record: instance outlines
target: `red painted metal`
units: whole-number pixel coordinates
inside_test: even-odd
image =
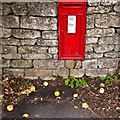
[[[85,42],[86,24],[86,4],[85,0],[83,1],[85,2],[81,2],[81,0],[77,0],[74,2],[61,2],[61,0],[58,0],[58,22],[59,40],[59,59],[75,59],[84,60],[85,46]],[[73,29],[72,32],[68,32],[69,30],[67,29],[71,29],[70,27],[68,28],[68,16],[73,17],[74,15],[74,21],[77,21],[71,26],[75,26],[75,32]]]

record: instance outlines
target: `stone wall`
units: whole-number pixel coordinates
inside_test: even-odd
[[[117,63],[119,58],[118,54],[120,50],[119,49],[118,41],[120,30],[119,18],[120,8],[118,1],[114,1],[114,3],[110,2],[104,3],[106,2],[99,2],[95,3],[91,2],[88,2],[87,11],[87,21],[86,40],[85,59],[84,61],[76,60],[58,60],[58,44],[57,9],[57,3],[53,2],[49,3],[50,2],[42,3],[44,2],[38,3],[31,2],[23,3],[19,2],[13,3],[2,3],[2,17],[1,15],[2,22],[0,23],[0,27],[3,28],[3,32],[0,36],[2,39],[1,43],[2,51],[1,60],[2,58],[2,70],[3,74],[7,73],[11,71],[13,74],[28,77],[33,79],[38,77],[44,80],[54,79],[55,76],[59,75],[64,77],[68,77],[68,75],[73,75],[76,77],[81,77],[85,74],[89,76],[101,76],[109,74],[113,74],[114,71],[117,66]]]

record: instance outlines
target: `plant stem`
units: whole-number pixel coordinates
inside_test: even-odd
[[[100,118],[100,116],[94,112],[91,108],[88,107],[88,111],[89,110],[95,115],[99,118]]]

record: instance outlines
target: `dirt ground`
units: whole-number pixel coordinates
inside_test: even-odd
[[[82,118],[92,118],[90,117],[97,118],[120,118],[120,77],[118,81],[112,82],[101,87],[106,91],[103,94],[99,93],[101,83],[102,83],[99,77],[93,78],[86,76],[82,77],[87,81],[88,85],[87,87],[83,86],[79,86],[78,88],[70,88],[69,86],[65,86],[64,84],[64,80],[62,78],[58,77],[53,81],[47,81],[49,85],[45,87],[43,84],[44,80],[32,80],[21,78],[23,77],[8,76],[7,80],[3,80],[3,91],[4,95],[3,100],[3,118],[6,118],[15,117],[13,118],[22,117],[22,113],[19,112],[22,111],[28,113],[32,117],[36,118],[35,113],[33,116],[32,113],[37,109],[38,111],[45,111],[37,114],[37,117],[58,117],[62,116],[63,117],[70,117],[75,118],[73,117]],[[26,89],[30,87],[28,86],[34,86],[36,90],[37,91],[26,94],[21,94],[22,88]],[[14,105],[14,110],[10,112],[8,112],[6,108],[10,104]],[[59,97],[55,97],[53,92],[57,90],[61,93]],[[89,105],[89,109],[86,109],[82,108],[82,103],[86,103]],[[78,94],[78,97],[74,98],[73,96],[74,92]],[[49,116],[46,115],[45,110],[49,108],[48,115]],[[56,114],[55,112],[59,110],[59,116],[58,114],[57,116],[58,111]],[[25,109],[26,106],[27,110],[28,111],[24,111]],[[67,112],[71,109],[72,112]],[[51,109],[48,107],[52,106],[52,108]],[[63,111],[61,114],[60,110],[61,111]]]

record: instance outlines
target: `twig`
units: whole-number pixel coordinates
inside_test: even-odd
[[[89,110],[95,115],[99,118],[100,118],[100,116],[94,112],[91,108],[88,107],[88,111]]]

